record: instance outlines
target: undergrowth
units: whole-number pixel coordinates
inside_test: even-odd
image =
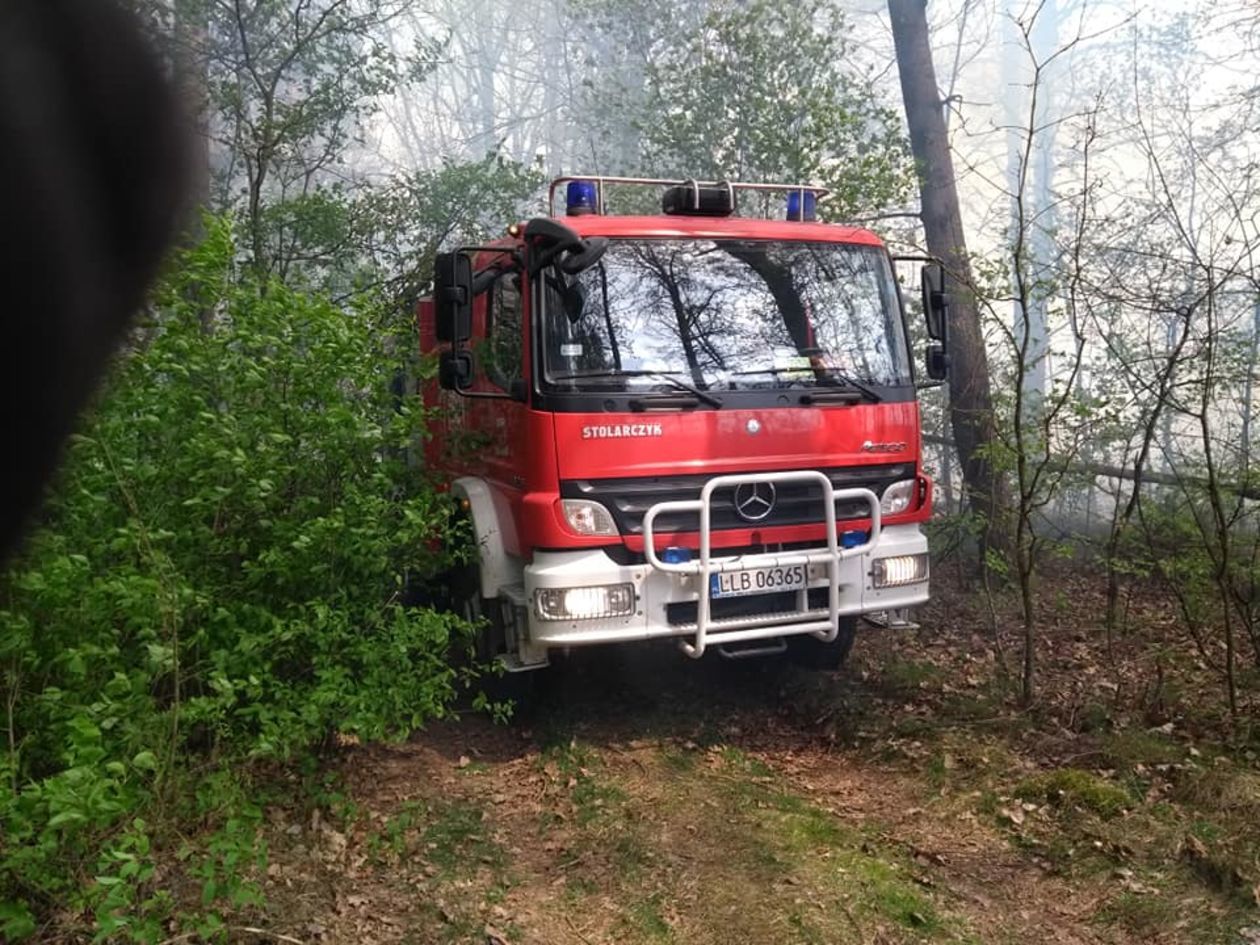
[[[412,343],[381,328],[389,321],[366,302],[346,308],[277,284],[260,285],[236,273],[230,229],[212,220],[207,239],[178,262],[114,371],[106,392],[71,442],[64,471],[23,554],[0,579],[0,658],[6,742],[0,757],[0,939],[30,937],[54,911],[59,925],[102,939],[160,940],[174,924],[211,936],[223,927],[223,915],[258,902],[251,878],[266,861],[258,830],[262,815],[252,773],[270,760],[291,761],[327,746],[337,734],[374,738],[402,735],[445,710],[459,682],[446,654],[464,627],[451,616],[403,602],[404,576],[428,576],[447,565],[451,517],[447,501],[405,461],[424,429],[418,406],[393,401],[387,380]],[[191,909],[173,893],[182,885],[157,871],[182,861],[181,878],[196,890]]]

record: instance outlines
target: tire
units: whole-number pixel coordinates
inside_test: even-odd
[[[407,607],[424,607],[439,610],[450,610],[451,606],[446,587],[441,583],[439,578],[431,577],[424,579],[413,573],[406,573],[404,577],[401,593],[401,602]]]
[[[477,565],[468,565],[454,574],[448,584],[451,610],[477,628],[473,642],[473,652],[478,662],[487,662],[502,654],[506,641],[500,613],[496,603],[488,600],[481,593],[480,574]]]
[[[472,685],[474,694],[479,691],[492,703],[513,703],[517,709],[531,700],[536,688],[537,678],[542,670],[508,672],[495,665],[506,654],[507,636],[499,601],[484,598],[481,592],[480,573],[477,565],[470,565],[456,574],[450,582],[451,609],[476,627],[472,648],[474,662],[485,669]]]
[[[839,622],[839,630],[835,640],[829,644],[809,634],[796,635],[788,638],[789,652],[794,662],[806,668],[826,671],[839,669],[844,666],[855,642],[858,617],[840,617]]]

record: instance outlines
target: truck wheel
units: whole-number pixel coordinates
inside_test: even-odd
[[[476,628],[473,640],[473,648],[476,659],[481,662],[486,662],[500,654],[504,640],[503,629],[497,606],[493,606],[482,596],[479,572],[474,565],[460,571],[452,582],[450,588],[452,609]]]
[[[854,644],[857,630],[857,617],[840,617],[839,622],[839,631],[835,640],[828,644],[811,635],[796,635],[788,639],[789,651],[794,661],[807,668],[821,670],[836,670],[844,665]]]
[[[493,665],[506,652],[506,633],[498,601],[487,600],[482,596],[479,571],[476,566],[469,566],[457,575],[451,586],[453,610],[477,628],[473,641],[473,652],[477,663],[487,668],[474,684],[474,691],[480,689],[492,703],[511,702],[519,706],[533,695],[539,670],[511,673],[499,670]]]

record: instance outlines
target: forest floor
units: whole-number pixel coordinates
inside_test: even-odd
[[[996,680],[984,597],[954,589],[945,574],[917,632],[863,632],[846,671],[815,674],[779,659],[691,662],[669,647],[590,652],[554,668],[545,690],[507,726],[474,715],[434,725],[404,745],[347,747],[334,764],[338,801],[330,806],[278,806],[268,811],[267,907],[249,921],[297,942],[502,943],[960,943],[1260,943],[1260,737],[1223,724],[1219,689],[1203,665],[1175,673],[1151,660],[1163,606],[1131,604],[1128,617],[1144,626],[1142,647],[1117,640],[1110,660],[1098,624],[1103,600],[1088,579],[1062,585],[1044,614],[1039,703],[1025,712]]]

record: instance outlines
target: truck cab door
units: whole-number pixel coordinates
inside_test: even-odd
[[[476,355],[477,375],[473,389],[484,396],[465,400],[466,425],[475,442],[469,472],[485,478],[495,492],[496,503],[505,502],[516,518],[526,481],[525,467],[528,457],[526,430],[526,407],[520,395],[526,389],[525,336],[522,275],[509,270],[498,277],[484,296],[484,302],[474,314],[473,344]]]

